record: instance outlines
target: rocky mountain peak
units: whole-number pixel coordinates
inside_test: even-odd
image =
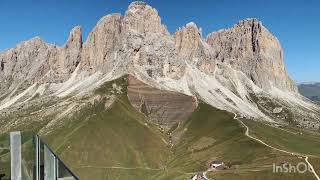
[[[64,47],[68,49],[68,48],[72,47],[76,46],[74,47],[81,48],[82,46],[82,31],[80,26],[77,26],[75,27],[70,31],[68,39]]]
[[[54,64],[55,73],[62,79],[64,80],[73,72],[80,62],[81,61],[82,43],[83,45],[82,38],[82,33],[81,28],[80,26],[76,26],[70,31],[69,36],[63,48],[57,50],[57,60]]]
[[[45,44],[42,39],[38,36],[34,37],[21,43],[17,44],[16,48],[18,48],[16,49],[28,47],[39,46]]]
[[[195,55],[194,53],[196,52],[201,39],[200,33],[196,25],[192,22],[190,23],[189,23],[184,27],[180,28],[175,34],[174,36],[175,38],[175,48],[178,52],[180,54],[185,57],[190,57]]]
[[[260,21],[256,18],[248,18],[241,20],[234,26],[247,26],[258,25],[256,24],[262,25],[262,22]]]
[[[117,50],[117,45],[120,40],[120,34],[122,30],[122,18],[120,14],[113,14],[102,17],[90,33],[86,41],[83,46],[82,57],[82,62],[81,64],[82,68],[88,71],[93,72],[99,71],[104,72],[109,71],[112,67],[114,60],[114,55]]]
[[[127,11],[126,11],[124,19],[124,28],[129,31],[133,31],[142,34],[155,33],[159,33],[163,35],[165,35],[169,34],[165,26],[161,24],[161,19],[159,15],[158,14],[157,10],[148,5],[145,2],[137,1],[130,4]]]
[[[278,40],[263,26],[261,22],[256,19],[247,19],[241,21],[229,29],[225,29],[209,34],[206,41],[209,45],[213,47],[215,56],[218,62],[229,64],[234,68],[243,72],[259,87],[265,90],[269,90],[273,87],[275,87],[289,91],[297,92],[295,84],[289,77],[284,67],[282,48]]]
[[[213,73],[215,65],[215,60],[212,53],[210,52],[212,51],[207,44],[207,43],[202,40],[201,33],[196,24],[192,22],[191,22],[186,25],[186,26],[179,29],[174,35],[175,49],[179,55],[185,59],[188,63],[196,66],[202,71],[206,73]]]

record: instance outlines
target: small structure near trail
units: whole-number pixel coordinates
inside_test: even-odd
[[[212,161],[209,165],[209,171],[220,170],[224,170],[229,169],[229,166],[225,165],[224,162],[221,162],[217,160]]]

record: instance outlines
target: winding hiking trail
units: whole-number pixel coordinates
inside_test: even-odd
[[[102,169],[117,169],[130,170],[134,170],[141,169],[146,170],[159,171],[164,169],[157,168],[141,167],[130,167],[114,166],[95,166],[87,165],[85,166],[81,166],[77,168],[87,168]]]
[[[305,159],[306,162],[312,171],[314,175],[317,179],[318,180],[320,180],[319,176],[318,175],[315,171],[312,165],[308,160],[308,156],[306,156]]]
[[[240,123],[241,124],[246,128],[245,135],[250,138],[256,141],[257,141],[262,144],[277,151],[278,151],[289,154],[293,156],[299,156],[304,157],[305,162],[306,162],[314,175],[317,180],[320,180],[319,176],[318,175],[315,171],[312,165],[308,160],[308,156],[301,154],[293,152],[291,152],[274,147],[266,143],[259,139],[254,137],[249,134],[249,127],[238,118],[237,119],[237,115],[235,113],[234,119],[239,121]]]

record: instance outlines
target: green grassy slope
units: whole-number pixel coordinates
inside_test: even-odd
[[[284,179],[292,180],[305,179],[315,179],[311,173],[301,174],[287,174],[283,173],[273,174],[272,169],[273,163],[278,164],[284,161],[294,164],[304,161],[295,157],[275,151],[243,135],[245,130],[233,117],[233,114],[218,110],[204,103],[200,103],[198,108],[187,121],[175,130],[184,132],[178,144],[169,149],[164,142],[165,136],[156,127],[149,123],[145,116],[134,109],[128,100],[125,91],[116,100],[112,107],[106,109],[104,105],[106,100],[98,101],[91,105],[86,107],[71,117],[73,119],[60,130],[44,138],[60,156],[63,161],[82,179],[171,179],[187,179],[197,172],[205,171],[208,167],[209,162],[216,159],[224,162],[232,168],[228,170],[208,173],[208,177],[215,179]],[[101,94],[109,92],[109,82],[95,93]],[[250,121],[260,133],[266,127],[251,120]],[[317,136],[305,143],[312,148],[312,142],[318,142]],[[315,153],[317,148],[313,148]]]
[[[199,107],[181,129],[186,131],[182,138],[180,143],[174,149],[167,168],[167,172],[161,172],[152,178],[163,179],[185,179],[190,177],[192,172],[203,171],[207,169],[209,162],[216,159],[224,162],[231,167],[229,170],[208,173],[208,177],[215,179],[302,179],[314,179],[311,173],[301,174],[274,174],[272,171],[272,163],[278,164],[285,161],[296,164],[302,160],[273,150],[249,138],[244,135],[244,129],[237,121],[233,119],[233,114],[218,110],[206,104],[200,103]]]
[[[168,155],[168,150],[161,134],[152,124],[148,123],[146,118],[132,107],[129,102],[125,91],[121,94],[116,96],[114,104],[108,108],[104,106],[108,98],[97,101],[92,105],[88,105],[79,112],[72,116],[64,126],[64,128],[57,130],[52,134],[43,137],[45,140],[69,167],[82,179],[139,179],[149,176],[160,169],[164,165]],[[111,83],[109,83],[96,91],[97,94],[109,93]],[[117,81],[117,83],[126,83]]]
[[[247,120],[242,121],[248,126],[250,130],[250,134],[254,136],[259,138],[265,142],[278,148],[307,155],[320,156],[320,133],[308,131],[287,126],[287,127],[276,128],[265,124],[261,122],[258,122]]]

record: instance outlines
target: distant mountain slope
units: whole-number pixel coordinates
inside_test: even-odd
[[[312,100],[312,101],[319,102],[320,104],[320,83],[304,83],[299,85],[298,86],[299,92],[304,96]]]

